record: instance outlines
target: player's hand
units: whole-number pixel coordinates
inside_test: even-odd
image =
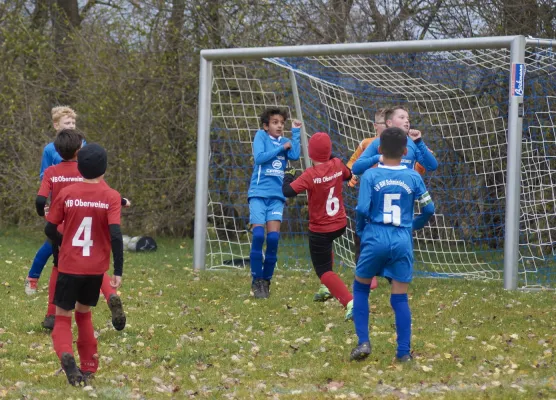
[[[287,142],[283,145],[284,149],[284,150],[288,150],[292,148],[292,146],[291,142],[287,141],[289,142]]]
[[[356,175],[352,175],[352,176],[349,182],[348,181],[348,186],[351,187],[355,187],[357,185],[358,181],[358,177]]]
[[[130,199],[129,201],[126,197],[125,199],[124,197],[125,203],[124,207],[127,208],[129,208],[131,205]]]
[[[414,141],[415,141],[421,138],[421,131],[413,129],[410,129],[408,133],[409,137]]]
[[[46,219],[47,216],[49,212],[49,206],[45,206],[44,211],[44,218]]]
[[[121,285],[122,281],[122,277],[120,276],[113,275],[110,280],[110,285],[114,288],[119,288]]]
[[[292,120],[292,127],[295,128],[301,128],[302,124],[303,123],[299,120],[296,119]]]

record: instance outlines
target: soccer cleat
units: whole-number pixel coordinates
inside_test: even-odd
[[[30,296],[35,295],[37,291],[38,282],[38,278],[33,278],[27,277],[25,281],[25,293]]]
[[[55,322],[55,315],[46,315],[42,323],[42,327],[45,329],[49,330],[53,330]]]
[[[366,359],[371,353],[371,346],[370,342],[364,342],[353,349],[350,355],[350,361],[360,361]]]
[[[110,310],[112,314],[112,324],[114,328],[118,331],[124,330],[126,323],[126,316],[122,304],[120,297],[118,295],[112,294],[109,299],[108,304]]]
[[[321,284],[319,289],[317,293],[316,292],[313,298],[313,301],[318,302],[324,302],[332,298],[332,295],[329,290],[325,285]]]
[[[256,278],[252,285],[252,289],[254,297],[258,299],[267,298],[266,290],[264,282],[264,279],[260,278]]]
[[[352,320],[353,320],[353,300],[351,300],[346,306],[345,321]]]
[[[82,379],[84,386],[91,386],[92,382],[94,379],[94,373],[90,371],[82,371],[80,368],[79,370],[81,373],[83,378]]]
[[[396,362],[401,363],[411,362],[413,359],[413,357],[411,355],[407,354],[401,357],[396,357]]]
[[[269,298],[270,294],[270,287],[271,281],[269,280],[264,279],[263,281],[263,285],[265,293],[265,298]]]
[[[83,381],[83,376],[81,372],[77,367],[74,356],[71,354],[66,352],[62,353],[61,362],[62,368],[65,373],[69,383],[74,386],[79,386]]]

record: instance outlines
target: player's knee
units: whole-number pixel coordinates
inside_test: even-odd
[[[253,245],[262,248],[262,246],[264,242],[264,227],[260,226],[258,226],[253,228]]]
[[[332,261],[321,264],[315,264],[314,267],[316,273],[319,279],[326,273],[328,272],[332,272]]]
[[[270,249],[277,249],[280,236],[280,232],[269,232],[266,239],[267,241],[267,250]]]

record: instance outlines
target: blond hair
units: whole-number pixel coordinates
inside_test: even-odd
[[[76,119],[77,115],[75,111],[71,108],[67,106],[59,106],[52,108],[51,113],[53,123],[58,123],[62,117],[67,116],[72,117],[70,118]]]
[[[380,108],[376,111],[375,116],[375,124],[376,122],[376,121],[382,119],[382,123],[386,122],[385,121],[385,112],[389,109],[387,108]]]

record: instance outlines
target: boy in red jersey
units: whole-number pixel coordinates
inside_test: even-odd
[[[121,196],[102,181],[107,165],[107,155],[105,150],[97,144],[89,144],[78,152],[78,168],[83,178],[83,182],[77,183],[61,190],[54,202],[47,217],[46,234],[54,242],[55,256],[58,252],[58,267],[59,271],[54,300],[56,307],[56,318],[52,335],[53,344],[69,383],[73,385],[86,384],[98,368],[97,340],[94,335],[90,308],[97,304],[104,274],[109,269],[111,249],[114,261],[114,274],[111,280],[112,287],[120,287],[123,268],[123,242],[120,227]],[[73,308],[78,329],[77,347],[80,359],[80,369],[77,368],[72,347],[73,342],[71,321]],[[63,237],[57,232],[57,225],[64,223]],[[57,245],[62,244],[57,252]]]
[[[59,192],[64,188],[77,182],[82,182],[83,178],[80,173],[77,166],[77,153],[82,146],[83,138],[82,134],[72,129],[64,129],[58,133],[54,142],[54,146],[57,152],[62,157],[62,162],[56,165],[49,167],[45,170],[43,178],[36,200],[36,208],[39,216],[45,216],[45,208],[48,197],[51,196],[51,203],[55,200]],[[115,289],[110,286],[110,279],[106,273],[101,290],[105,297],[112,314],[112,324],[116,330],[122,330],[125,326],[126,320],[121,301]],[[52,330],[54,326],[55,314],[54,294],[58,275],[57,260],[55,259],[51,275],[49,281],[49,288],[48,290],[49,300],[47,312],[44,320],[42,326],[46,329]],[[122,198],[121,205],[128,205],[127,199]],[[61,226],[59,231],[63,232]]]
[[[345,320],[352,319],[353,298],[347,287],[338,275],[333,272],[333,256],[332,245],[334,240],[342,235],[346,231],[347,220],[342,195],[343,182],[352,178],[351,171],[337,158],[331,158],[331,151],[332,143],[327,133],[319,132],[311,136],[309,143],[309,155],[313,163],[313,167],[307,169],[296,179],[290,174],[286,174],[284,179],[283,192],[285,197],[293,197],[306,190],[308,194],[309,208],[309,248],[314,269],[322,284],[346,309]]]

